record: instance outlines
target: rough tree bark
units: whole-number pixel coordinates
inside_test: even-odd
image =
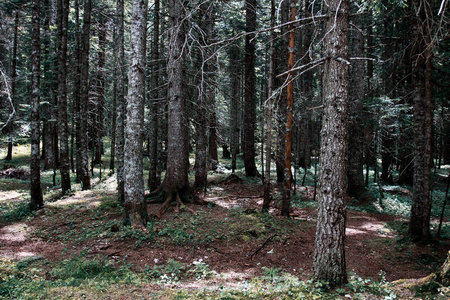
[[[327,57],[323,70],[323,93],[324,101],[321,136],[320,164],[318,188],[318,214],[313,266],[313,272],[315,280],[328,282],[330,286],[345,284],[347,279],[345,255],[346,195],[346,165],[348,138],[348,116],[349,60],[348,54],[349,34],[349,0],[333,0],[328,2],[328,11],[329,17],[326,22],[325,29],[326,35],[324,39],[325,53]]]
[[[210,53],[209,51],[200,49],[197,62],[200,72],[201,72],[198,77],[197,92],[198,90],[197,115],[195,124],[196,136],[195,168],[195,175],[194,188],[201,189],[207,185],[208,161],[208,127],[210,120],[211,111],[209,106],[213,100],[208,98],[215,96],[212,92],[211,94],[212,88],[207,84],[208,78],[211,78],[212,62],[214,61],[209,57]],[[200,45],[205,47],[209,44],[209,40],[213,31],[213,11],[208,2],[201,2],[199,9],[199,28],[202,32],[202,36],[200,39]]]
[[[184,17],[187,1],[173,0],[169,0],[169,55],[167,68],[168,76],[168,107],[167,164],[166,173],[161,189],[167,197],[166,201],[162,205],[157,215],[162,215],[173,199],[180,203],[183,195],[189,191],[188,171],[189,169],[189,152],[185,99],[183,82],[184,76],[185,49],[184,45],[186,38]]]
[[[146,203],[144,197],[143,153],[144,121],[145,87],[145,69],[146,33],[148,2],[147,0],[133,0],[133,4],[131,26],[131,46],[129,76],[129,83],[127,101],[127,108],[125,149],[127,149],[124,158],[124,190],[125,194],[124,211],[124,224],[135,226],[145,226],[149,218]]]
[[[40,116],[39,112],[40,94],[40,61],[41,57],[40,44],[40,0],[32,0],[32,24],[31,28],[32,40],[32,76],[31,85],[32,89],[31,96],[31,148],[30,173],[30,178],[31,186],[30,191],[31,195],[30,202],[30,209],[35,210],[43,207],[43,199],[40,176]]]
[[[431,4],[429,0],[416,0],[412,2],[413,14],[415,18],[413,30],[415,34],[415,39],[413,47],[413,83],[414,89],[413,93],[414,108],[413,106],[414,124],[414,172],[413,191],[411,211],[408,235],[414,242],[427,243],[430,241],[430,225],[431,203],[430,193],[431,183],[430,179],[432,155],[432,94],[431,71],[431,61],[432,57],[431,46],[431,33],[429,30],[431,27]]]

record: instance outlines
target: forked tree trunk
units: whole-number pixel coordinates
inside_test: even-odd
[[[147,0],[133,0],[133,4],[131,28],[131,54],[129,74],[129,84],[127,100],[126,138],[125,145],[124,170],[124,189],[125,193],[124,212],[124,223],[135,227],[140,226],[145,226],[149,218],[148,216],[146,203],[144,197],[143,153],[144,110],[145,98],[145,66],[146,34],[148,4]]]
[[[69,0],[58,0],[59,3],[58,8],[59,21],[58,28],[58,73],[59,84],[58,88],[59,110],[59,121],[60,151],[60,164],[61,182],[62,194],[64,195],[67,191],[71,189],[70,174],[69,148],[68,133],[67,93],[67,58],[68,26]]]
[[[31,104],[31,149],[30,176],[31,188],[30,209],[35,210],[43,207],[43,199],[40,175],[40,116],[39,112],[40,94],[40,61],[41,57],[40,46],[40,0],[32,0],[32,24],[31,28],[32,38],[32,59]]]
[[[348,135],[348,118],[349,60],[348,54],[349,34],[349,0],[333,0],[328,2],[328,13],[330,17],[326,20],[325,31],[328,35],[324,38],[325,54],[327,58],[323,70],[323,91],[324,103],[321,136],[320,164],[318,188],[318,214],[313,266],[313,272],[315,280],[328,282],[330,286],[345,284],[347,280],[345,253],[346,197],[346,166]]]

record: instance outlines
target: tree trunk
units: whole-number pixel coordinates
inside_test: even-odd
[[[271,155],[272,133],[272,110],[274,91],[274,62],[275,58],[274,45],[274,41],[276,36],[274,31],[275,30],[271,29],[270,34],[270,54],[268,86],[268,97],[267,101],[265,105],[266,117],[265,155],[266,155],[265,160],[264,188],[264,199],[262,209],[264,211],[268,211],[270,207],[271,199],[272,201],[271,184],[271,178],[270,174],[271,166]],[[272,29],[275,25],[276,9],[275,0],[271,0],[271,27]]]
[[[184,70],[185,52],[183,46],[185,42],[185,27],[184,22],[186,1],[173,0],[169,0],[169,56],[167,68],[168,76],[168,120],[167,167],[162,189],[168,196],[168,197],[186,193],[189,189],[188,173],[189,167],[189,162],[187,122],[183,81],[184,79]]]
[[[195,175],[194,188],[201,188],[206,187],[207,183],[208,163],[208,134],[207,130],[209,125],[211,112],[210,105],[214,100],[214,94],[212,88],[207,84],[208,79],[212,77],[212,59],[205,60],[210,54],[208,50],[199,49],[197,64],[198,68],[200,71],[197,87],[198,92],[197,115],[195,124],[196,134],[195,171]],[[212,8],[210,6],[207,2],[203,2],[199,8],[199,28],[204,35],[204,36],[200,41],[200,46],[207,48],[213,32],[214,21]]]
[[[81,115],[80,120],[81,124],[80,129],[80,149],[76,149],[81,152],[80,159],[81,157],[81,165],[82,177],[81,175],[82,190],[87,190],[91,188],[89,169],[88,124],[88,116],[89,112],[88,108],[89,104],[89,58],[90,36],[91,14],[92,4],[91,0],[85,0],[84,6],[83,25],[83,31],[81,39],[81,73],[80,108]]]
[[[76,182],[81,182],[82,176],[81,151],[81,100],[80,96],[81,86],[81,33],[79,12],[80,0],[75,0],[75,50],[74,55],[75,59],[74,84],[73,82],[74,88],[73,99],[75,131],[76,139],[75,146],[76,150],[75,154],[76,158]],[[74,149],[73,145],[71,149]]]
[[[58,0],[58,18],[59,22],[58,27],[58,76],[59,84],[58,82],[59,121],[60,151],[60,164],[61,182],[62,194],[64,195],[67,191],[71,189],[70,174],[69,148],[68,137],[68,124],[67,101],[67,58],[68,28],[69,0]]]
[[[239,64],[240,60],[239,53],[239,46],[235,44],[230,46],[229,58],[230,63],[229,67],[231,87],[230,112],[230,126],[231,130],[230,135],[230,146],[232,162],[231,167],[233,174],[236,169],[236,158],[238,151],[239,129],[239,123],[238,125],[239,117]]]
[[[160,139],[160,131],[159,126],[160,126],[158,114],[159,114],[159,107],[160,71],[160,65],[159,61],[160,57],[159,51],[160,41],[160,1],[156,0],[154,4],[153,31],[152,50],[152,58],[150,80],[150,90],[151,102],[150,106],[151,110],[150,121],[150,126],[152,134],[149,138],[149,150],[150,166],[148,184],[150,191],[153,191],[157,189],[161,183],[160,180],[161,179],[158,158],[158,139]]]
[[[430,179],[432,155],[431,142],[432,144],[432,94],[431,71],[431,61],[432,55],[430,47],[431,41],[431,33],[428,31],[431,26],[431,19],[429,15],[430,2],[426,0],[415,0],[413,3],[413,11],[416,18],[413,29],[415,34],[415,42],[413,48],[413,60],[415,63],[413,66],[413,83],[414,89],[413,93],[414,108],[413,106],[414,122],[414,172],[413,191],[411,211],[408,233],[409,237],[415,242],[428,243],[430,239],[430,225],[431,203],[430,192],[431,184]]]
[[[289,24],[290,33],[289,34],[289,45],[288,49],[289,53],[288,60],[288,68],[289,72],[287,80],[287,102],[286,100],[287,115],[285,140],[284,179],[284,188],[282,205],[281,210],[281,216],[289,216],[290,204],[291,196],[292,174],[291,168],[293,136],[292,132],[293,126],[293,113],[294,91],[293,72],[289,71],[294,67],[295,61],[295,28],[293,24]],[[296,15],[296,0],[291,0],[290,5],[290,20],[291,22],[295,21]]]
[[[363,105],[362,101],[364,97],[364,92],[365,68],[363,60],[359,59],[352,61],[350,71],[349,109],[349,117],[350,115],[349,127],[352,131],[349,135],[348,156],[348,165],[347,169],[348,183],[347,191],[349,196],[359,199],[363,196],[365,189],[363,170],[364,131],[363,124]],[[359,58],[364,57],[364,35],[358,30],[353,30],[352,40],[353,44],[353,56]],[[355,17],[354,22],[356,27],[360,27],[361,23],[360,17]]]
[[[31,148],[30,173],[31,192],[30,204],[30,209],[35,210],[43,207],[43,199],[40,175],[40,116],[39,112],[40,96],[40,61],[41,57],[40,44],[40,0],[32,0],[32,24],[31,28],[32,34],[32,77],[31,86],[32,90],[31,95]]]
[[[125,124],[125,63],[124,40],[124,0],[118,0],[116,9],[117,13],[117,18],[118,34],[117,38],[118,54],[118,66],[117,83],[118,81],[117,93],[116,132],[116,147],[117,169],[118,199],[120,203],[124,203],[125,199],[124,188],[124,164]]]
[[[144,118],[145,90],[145,72],[146,32],[148,4],[147,0],[133,0],[133,6],[131,28],[131,51],[129,75],[129,84],[127,100],[126,138],[125,145],[124,170],[124,189],[125,193],[124,214],[124,224],[128,224],[134,227],[146,225],[149,218],[144,195],[143,156]]]
[[[286,122],[285,118],[287,114],[285,102],[280,100],[278,103],[276,118],[277,118],[277,148],[275,156],[277,179],[278,183],[284,182],[285,139],[286,135],[286,128],[285,126]],[[287,70],[286,63],[288,60],[289,52],[285,50],[289,48],[288,41],[288,30],[289,30],[287,26],[283,26],[281,29],[281,49],[279,54],[278,67],[278,73],[282,73]],[[284,24],[289,21],[289,11],[290,13],[289,1],[284,1],[280,4],[281,8],[281,23]],[[280,99],[287,99],[286,90],[284,87],[284,80],[276,86],[283,86],[281,92]]]
[[[333,0],[329,2],[328,13],[331,17],[327,19],[325,27],[326,36],[324,40],[325,52],[327,59],[324,65],[323,84],[324,107],[323,111],[321,137],[320,164],[318,191],[318,213],[316,237],[313,265],[313,272],[315,280],[328,282],[331,287],[347,283],[345,252],[346,200],[346,165],[348,138],[348,100],[349,78],[348,72],[350,63],[348,58],[349,30],[349,0]]]
[[[113,79],[113,94],[111,114],[111,131],[110,136],[111,140],[110,161],[109,167],[110,171],[110,174],[114,174],[115,170],[116,143],[116,135],[117,113],[116,115],[117,108],[117,104],[118,82],[117,78],[118,70],[118,60],[117,56],[118,52],[118,46],[116,42],[113,49],[114,68]],[[115,25],[113,29],[113,40],[117,41],[117,25]]]
[[[255,140],[256,118],[256,86],[255,63],[256,58],[255,47],[256,42],[255,38],[255,34],[251,33],[246,35],[245,40],[245,91],[244,114],[244,158],[245,172],[246,176],[251,177],[257,176],[257,171],[255,161]],[[247,32],[254,32],[256,29],[256,12],[257,0],[245,0],[246,20],[246,28]]]
[[[97,97],[95,121],[94,135],[95,135],[94,145],[95,149],[95,153],[94,164],[102,164],[101,159],[103,152],[103,144],[104,128],[103,121],[104,113],[105,91],[105,77],[104,75],[106,59],[106,50],[105,52],[106,44],[106,21],[104,16],[100,15],[98,21],[98,45],[99,49],[98,54],[98,58],[97,85]]]

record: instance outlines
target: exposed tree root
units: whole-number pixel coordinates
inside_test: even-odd
[[[197,213],[192,209],[188,207],[182,202],[181,197],[179,192],[175,192],[177,193],[170,193],[166,199],[162,204],[159,209],[156,215],[157,218],[159,218],[165,213],[172,203],[174,200],[176,205],[176,206],[174,210],[176,213],[179,213],[181,207],[183,207],[191,212],[196,215]],[[209,203],[203,200],[199,201],[194,199],[193,203],[198,204],[206,204]]]

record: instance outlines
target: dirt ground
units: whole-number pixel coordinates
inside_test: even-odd
[[[105,239],[101,236],[79,241],[44,238],[38,238],[32,232],[52,229],[60,234],[72,230],[95,226],[96,222],[120,222],[121,215],[117,209],[100,215],[89,214],[106,197],[115,197],[115,190],[98,189],[85,192],[77,192],[73,195],[49,204],[34,216],[20,223],[7,224],[0,228],[0,256],[11,257],[18,259],[40,255],[44,258],[53,261],[67,259],[67,249],[78,251],[89,249],[90,253],[120,261],[125,259],[138,270],[173,259],[187,263],[201,259],[208,264],[211,270],[228,275],[226,280],[228,285],[259,275],[263,266],[269,268],[279,268],[305,279],[311,277],[315,232],[316,210],[311,208],[293,209],[291,217],[302,221],[286,234],[267,235],[263,238],[237,239],[215,239],[209,243],[186,245],[182,246],[163,242],[136,247],[132,239]],[[407,221],[388,215],[352,211],[348,211],[347,217],[346,246],[347,271],[355,273],[362,277],[368,277],[379,280],[381,271],[385,273],[386,279],[390,281],[408,278],[421,278],[435,271],[445,258],[450,244],[449,240],[441,240],[431,245],[419,245],[403,244],[398,240],[402,237],[386,224],[398,219],[400,226],[406,226]],[[207,213],[209,220],[200,226],[214,226],[214,220],[225,220],[230,211],[237,207],[251,214],[261,207],[263,191],[259,186],[250,186],[244,183],[233,183],[213,185],[204,196],[204,200],[217,204],[213,206],[186,205],[197,213],[202,211]],[[180,216],[171,208],[161,218],[169,222]],[[161,204],[148,204],[149,215],[155,214]],[[280,218],[278,209],[274,208],[270,212],[274,218]],[[71,204],[72,209],[60,209],[64,204]],[[184,210],[182,214],[193,214],[192,210]],[[154,228],[155,232],[164,228]],[[67,219],[72,218],[69,225]]]

